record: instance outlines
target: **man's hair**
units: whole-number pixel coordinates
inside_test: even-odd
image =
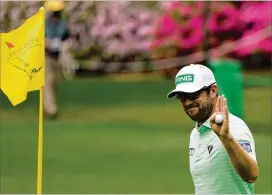
[[[215,83],[209,86],[207,89],[207,90],[204,90],[207,91],[208,94],[210,94],[210,90]],[[217,91],[216,97],[220,96],[218,95],[218,90]],[[216,85],[217,86],[217,85]],[[218,88],[217,88],[218,89]]]

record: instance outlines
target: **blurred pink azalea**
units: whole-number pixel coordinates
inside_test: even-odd
[[[271,19],[272,7],[272,2],[270,1],[266,1],[268,2],[257,2],[259,3],[253,2],[244,2],[240,10],[240,12],[239,19],[243,22],[261,22],[267,24],[271,23]]]
[[[146,11],[147,12],[140,12],[138,16],[139,20],[143,21],[144,22],[149,21],[151,17],[152,19],[154,16],[150,13]]]
[[[164,39],[157,39],[153,41],[152,42],[150,45],[151,50],[152,49],[155,48],[159,48],[163,46],[165,45],[163,44],[167,41]]]
[[[150,49],[151,45],[151,40],[147,40],[149,41],[144,41],[138,42],[135,44],[135,48],[136,48],[138,52],[143,51],[148,51]]]
[[[258,49],[257,47],[259,43],[255,43],[250,39],[252,35],[253,33],[254,35],[254,31],[249,31],[245,33],[241,39],[241,41],[239,43],[239,50],[236,51],[236,54],[241,57],[243,57],[249,55],[253,53]]]
[[[118,32],[118,28],[115,28],[117,27],[113,25],[111,26],[107,27],[109,28],[101,29],[100,34],[102,37],[107,39],[108,38],[109,38]]]
[[[153,28],[155,27],[152,26],[144,26],[138,30],[138,35],[141,36],[151,35],[152,31],[153,33]]]
[[[181,8],[183,6],[181,2],[177,1],[173,1],[175,2],[167,2],[170,3],[166,6],[167,10],[167,11],[171,11]]]
[[[174,33],[178,31],[179,31],[178,25],[175,22],[172,18],[171,16],[167,15],[165,15],[162,19],[160,24],[159,27],[158,32],[158,36],[165,37],[165,36],[169,36]]]
[[[259,42],[258,47],[259,49],[267,53],[271,53],[272,51],[272,37],[269,39],[267,39]]]
[[[202,18],[198,16],[199,17],[195,17],[190,20],[188,25],[186,28],[182,29],[181,30],[181,35],[179,43],[179,47],[187,49],[195,47],[201,43],[203,39],[203,20]],[[184,34],[188,34],[187,36]]]
[[[216,12],[209,18],[208,23],[208,27],[209,29],[212,33],[226,31],[236,28],[238,24],[237,21],[239,14],[238,10],[234,7],[232,6],[228,6],[217,12]],[[221,19],[222,20],[221,23],[219,23],[217,22]]]
[[[193,3],[195,4],[192,6],[196,6],[194,7],[199,11],[203,11],[204,9],[204,3],[206,2],[201,1],[197,1]]]
[[[192,14],[192,10],[190,6],[187,4],[183,4],[183,5],[179,7],[179,9],[182,15],[186,16],[190,16]]]

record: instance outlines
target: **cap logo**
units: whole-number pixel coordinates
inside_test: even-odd
[[[181,75],[180,74],[177,78],[176,76],[176,82],[175,80],[176,85],[178,85],[182,83],[194,82],[194,75],[192,74],[185,74]]]

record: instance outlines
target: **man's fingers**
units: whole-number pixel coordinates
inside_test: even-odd
[[[226,105],[226,99],[223,95],[222,100],[222,111],[225,115]]]
[[[221,107],[221,112],[223,112],[224,114],[225,108],[225,99],[226,99],[223,93],[222,98],[221,102],[222,100]]]
[[[215,119],[216,113],[217,112],[213,113],[212,117],[211,115],[210,121],[211,123],[215,123]]]
[[[220,114],[220,113],[224,115],[225,115],[224,120],[227,120],[228,122],[228,115],[227,100],[224,96],[223,94],[221,97],[220,95],[217,99],[215,113],[211,116],[210,121],[211,123],[215,123],[216,114]]]
[[[228,111],[227,100],[228,99],[224,98],[225,99],[225,103],[224,106],[225,104],[224,108],[225,106],[224,110],[225,108],[224,112],[225,116],[225,120],[229,121],[228,120],[229,115]]]
[[[223,97],[221,95],[219,98],[219,112],[222,112],[223,111],[222,107],[223,101]]]
[[[219,103],[220,97],[220,95],[217,99],[216,103],[216,107],[215,112],[220,112],[219,106],[221,105],[219,105],[220,101]]]
[[[219,97],[219,102],[220,102],[219,106],[219,110],[222,114],[222,111],[224,114],[225,106],[225,96],[223,95]]]

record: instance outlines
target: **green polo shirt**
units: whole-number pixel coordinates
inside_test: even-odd
[[[247,183],[237,173],[230,160],[227,152],[218,136],[211,130],[209,119],[199,128],[196,126],[192,131],[190,137],[189,151],[190,165],[190,170],[195,188],[195,194],[254,194],[254,183]],[[229,113],[229,123],[230,131],[233,136],[239,143],[242,148],[256,161],[255,146],[254,138],[248,127],[243,120]]]

